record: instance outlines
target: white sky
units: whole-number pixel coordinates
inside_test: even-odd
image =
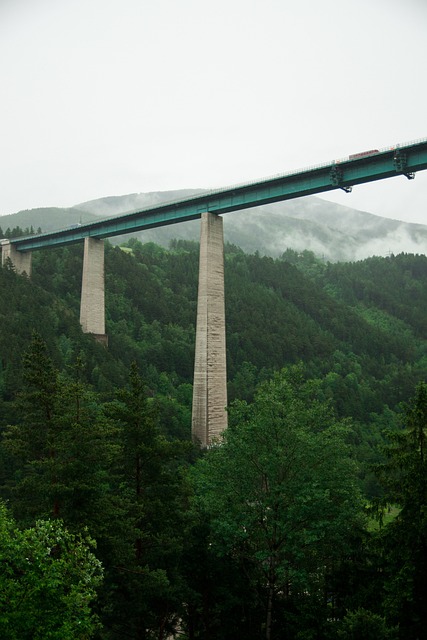
[[[102,196],[184,188],[215,188],[259,178],[346,156],[361,151],[427,137],[427,0],[131,0],[0,0],[0,215],[42,206],[69,206]],[[354,188],[352,194],[329,192],[324,198],[380,215],[427,225],[427,171],[418,173],[414,181],[400,177]]]

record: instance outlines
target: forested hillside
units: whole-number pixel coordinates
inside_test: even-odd
[[[427,422],[427,257],[405,254],[350,263],[324,263],[309,252],[286,251],[280,259],[246,254],[234,245],[226,245],[225,262],[228,381],[230,425],[222,446],[202,453],[191,444],[190,429],[199,247],[196,242],[173,241],[169,249],[132,239],[120,247],[106,246],[106,318],[108,350],[79,330],[82,246],[33,253],[33,279],[16,275],[10,264],[0,270],[0,495],[7,505],[2,512],[0,557],[8,560],[0,576],[0,602],[6,604],[4,616],[0,611],[1,638],[156,638],[221,639],[402,638],[416,639],[425,623],[426,526],[423,515],[427,499],[424,456],[419,454]],[[367,513],[384,502],[393,505],[394,520],[381,528]],[[56,526],[58,557],[48,541]],[[43,566],[44,583],[37,575],[36,566]],[[83,581],[89,588],[82,594],[76,586]]]

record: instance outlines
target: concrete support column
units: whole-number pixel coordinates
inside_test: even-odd
[[[84,251],[80,315],[80,322],[84,333],[91,333],[100,342],[107,344],[107,337],[105,333],[105,292],[104,269],[104,241],[94,238],[86,237],[84,243]]]
[[[223,221],[221,217],[210,213],[203,213],[201,220],[200,258],[195,358],[192,415],[192,432],[193,440],[197,441],[204,447],[209,446],[214,438],[218,437],[227,426],[227,414],[225,409],[227,405],[226,370],[225,311],[224,294],[224,260]]]
[[[2,241],[1,245],[2,251],[2,265],[4,266],[8,257],[14,266],[17,273],[20,274],[26,274],[29,278],[31,275],[31,255],[32,255],[30,251],[23,252],[16,249],[12,243],[8,242]]]

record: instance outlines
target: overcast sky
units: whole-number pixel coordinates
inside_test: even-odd
[[[183,188],[214,188],[256,179],[342,157],[363,150],[383,147],[427,137],[427,0],[0,0],[0,216],[40,206],[69,206],[98,197]],[[352,193],[330,192],[324,198],[383,216],[427,224],[427,171],[418,173],[414,181],[400,177],[354,188]]]

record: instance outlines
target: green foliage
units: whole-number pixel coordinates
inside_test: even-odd
[[[37,517],[62,517],[68,526],[85,522],[95,534],[99,525],[100,505],[103,504],[107,470],[118,446],[112,443],[113,430],[104,417],[93,395],[78,378],[82,363],[77,362],[74,380],[57,372],[47,352],[47,346],[36,332],[24,359],[24,387],[15,405],[15,424],[5,428],[3,446],[14,462],[14,473],[10,475],[8,484],[10,497],[13,498],[14,512],[23,521],[30,523]]]
[[[115,462],[118,489],[116,499],[123,523],[115,522],[117,540],[107,562],[111,591],[107,594],[108,602],[107,626],[111,616],[114,633],[105,635],[106,639],[120,637],[124,634],[131,637],[164,637],[175,628],[183,590],[183,582],[178,570],[182,551],[187,488],[182,479],[181,467],[191,449],[190,443],[170,442],[160,434],[154,405],[147,400],[146,389],[135,363],[131,364],[128,386],[117,391],[117,398],[105,408],[107,413],[118,427],[119,454]]]
[[[200,505],[212,522],[212,550],[220,556],[232,555],[251,565],[259,591],[265,599],[266,616],[265,637],[270,639],[274,601],[281,610],[289,610],[282,623],[291,634],[292,625],[290,610],[304,608],[304,602],[310,597],[313,607],[317,606],[318,594],[324,590],[327,569],[345,553],[352,528],[361,525],[358,515],[359,496],[356,488],[354,464],[349,459],[344,440],[349,427],[336,421],[328,406],[319,399],[319,384],[304,381],[300,368],[292,368],[276,375],[272,381],[261,386],[252,405],[237,401],[230,409],[230,425],[220,446],[214,447],[195,467],[194,481]]]
[[[349,612],[345,617],[339,627],[338,636],[339,640],[393,640],[398,637],[396,628],[391,629],[387,627],[384,619],[380,616],[369,611],[361,609],[354,612]]]
[[[82,260],[81,246],[34,252],[32,281],[7,267],[0,270],[0,488],[20,526],[34,529],[37,518],[59,517],[76,537],[87,526],[106,571],[98,609],[105,627],[97,635],[104,640],[126,637],[164,639],[180,627],[188,637],[215,640],[239,637],[256,640],[268,630],[267,611],[271,604],[271,632],[289,640],[357,633],[370,625],[379,638],[390,631],[383,626],[401,625],[400,637],[412,640],[422,635],[426,566],[424,555],[425,505],[424,431],[427,346],[425,331],[427,260],[424,256],[401,255],[349,264],[324,264],[308,252],[285,252],[281,260],[247,255],[231,245],[225,247],[226,306],[230,425],[223,446],[204,453],[196,466],[198,497],[205,509],[189,509],[190,489],[185,470],[199,456],[189,443],[190,433],[198,262],[198,244],[176,240],[169,250],[130,239],[124,249],[106,244],[106,310],[108,350],[81,332],[78,319]],[[399,515],[383,527],[366,531],[359,527],[357,485],[367,498],[399,503]],[[408,412],[401,409],[416,389],[417,396]],[[383,450],[384,430],[390,431],[390,448]],[[372,471],[372,462],[380,473],[381,484]],[[291,366],[304,360],[304,372]],[[287,374],[275,374],[287,365]]]
[[[47,640],[86,640],[93,637],[99,626],[97,618],[91,610],[102,578],[102,567],[91,550],[95,542],[86,534],[74,535],[68,532],[60,521],[38,521],[32,528],[20,530],[7,512],[4,504],[0,503],[0,637],[10,640]]]
[[[12,228],[8,227],[4,232],[0,229],[0,236],[3,238],[16,238],[24,236],[32,235],[36,233],[32,225],[25,228],[21,228],[18,224],[18,226]]]
[[[405,412],[405,426],[403,430],[389,433],[390,445],[385,449],[386,461],[376,468],[386,492],[386,498],[391,502],[397,502],[401,508],[397,517],[380,531],[380,542],[383,552],[383,571],[385,575],[385,594],[383,606],[386,615],[392,622],[400,624],[402,638],[414,640],[422,636],[427,624],[427,616],[425,605],[427,594],[427,460],[426,456],[427,422],[427,383],[421,383],[417,386],[415,396]]]
[[[408,513],[409,519],[421,514],[423,509],[427,504],[427,383],[418,383],[415,396],[410,405],[406,407],[404,418],[405,427],[398,431],[388,431],[387,435],[390,443],[383,448],[387,461],[375,468],[386,488],[388,495],[402,506],[403,514]]]
[[[426,257],[398,255],[390,258],[375,258],[352,264],[324,264],[308,252],[286,252],[282,261],[255,255],[249,256],[231,246],[226,248],[225,270],[229,399],[252,399],[256,385],[284,366],[303,359],[309,366],[312,376],[335,373],[334,392],[340,416],[349,415],[369,425],[371,414],[380,414],[385,403],[394,411],[401,401],[407,400],[414,386],[427,375],[427,347],[422,329],[426,283]],[[131,361],[136,362],[151,393],[176,398],[177,386],[192,382],[197,291],[198,247],[194,242],[176,241],[169,250],[131,238],[126,244],[127,251],[106,244],[106,316],[109,350],[96,349],[77,331],[82,257],[81,246],[38,252],[34,256],[33,281],[61,299],[61,308],[46,302],[45,307],[53,308],[56,317],[46,325],[35,326],[49,344],[55,360],[61,367],[85,346],[88,382],[111,396],[114,386],[124,385]],[[6,358],[3,376],[7,390],[12,372],[18,373],[22,347],[14,348],[15,366],[9,366]],[[161,391],[163,374],[169,378],[171,388],[166,395]],[[65,326],[65,319],[70,320],[73,313],[75,321],[74,328]]]

